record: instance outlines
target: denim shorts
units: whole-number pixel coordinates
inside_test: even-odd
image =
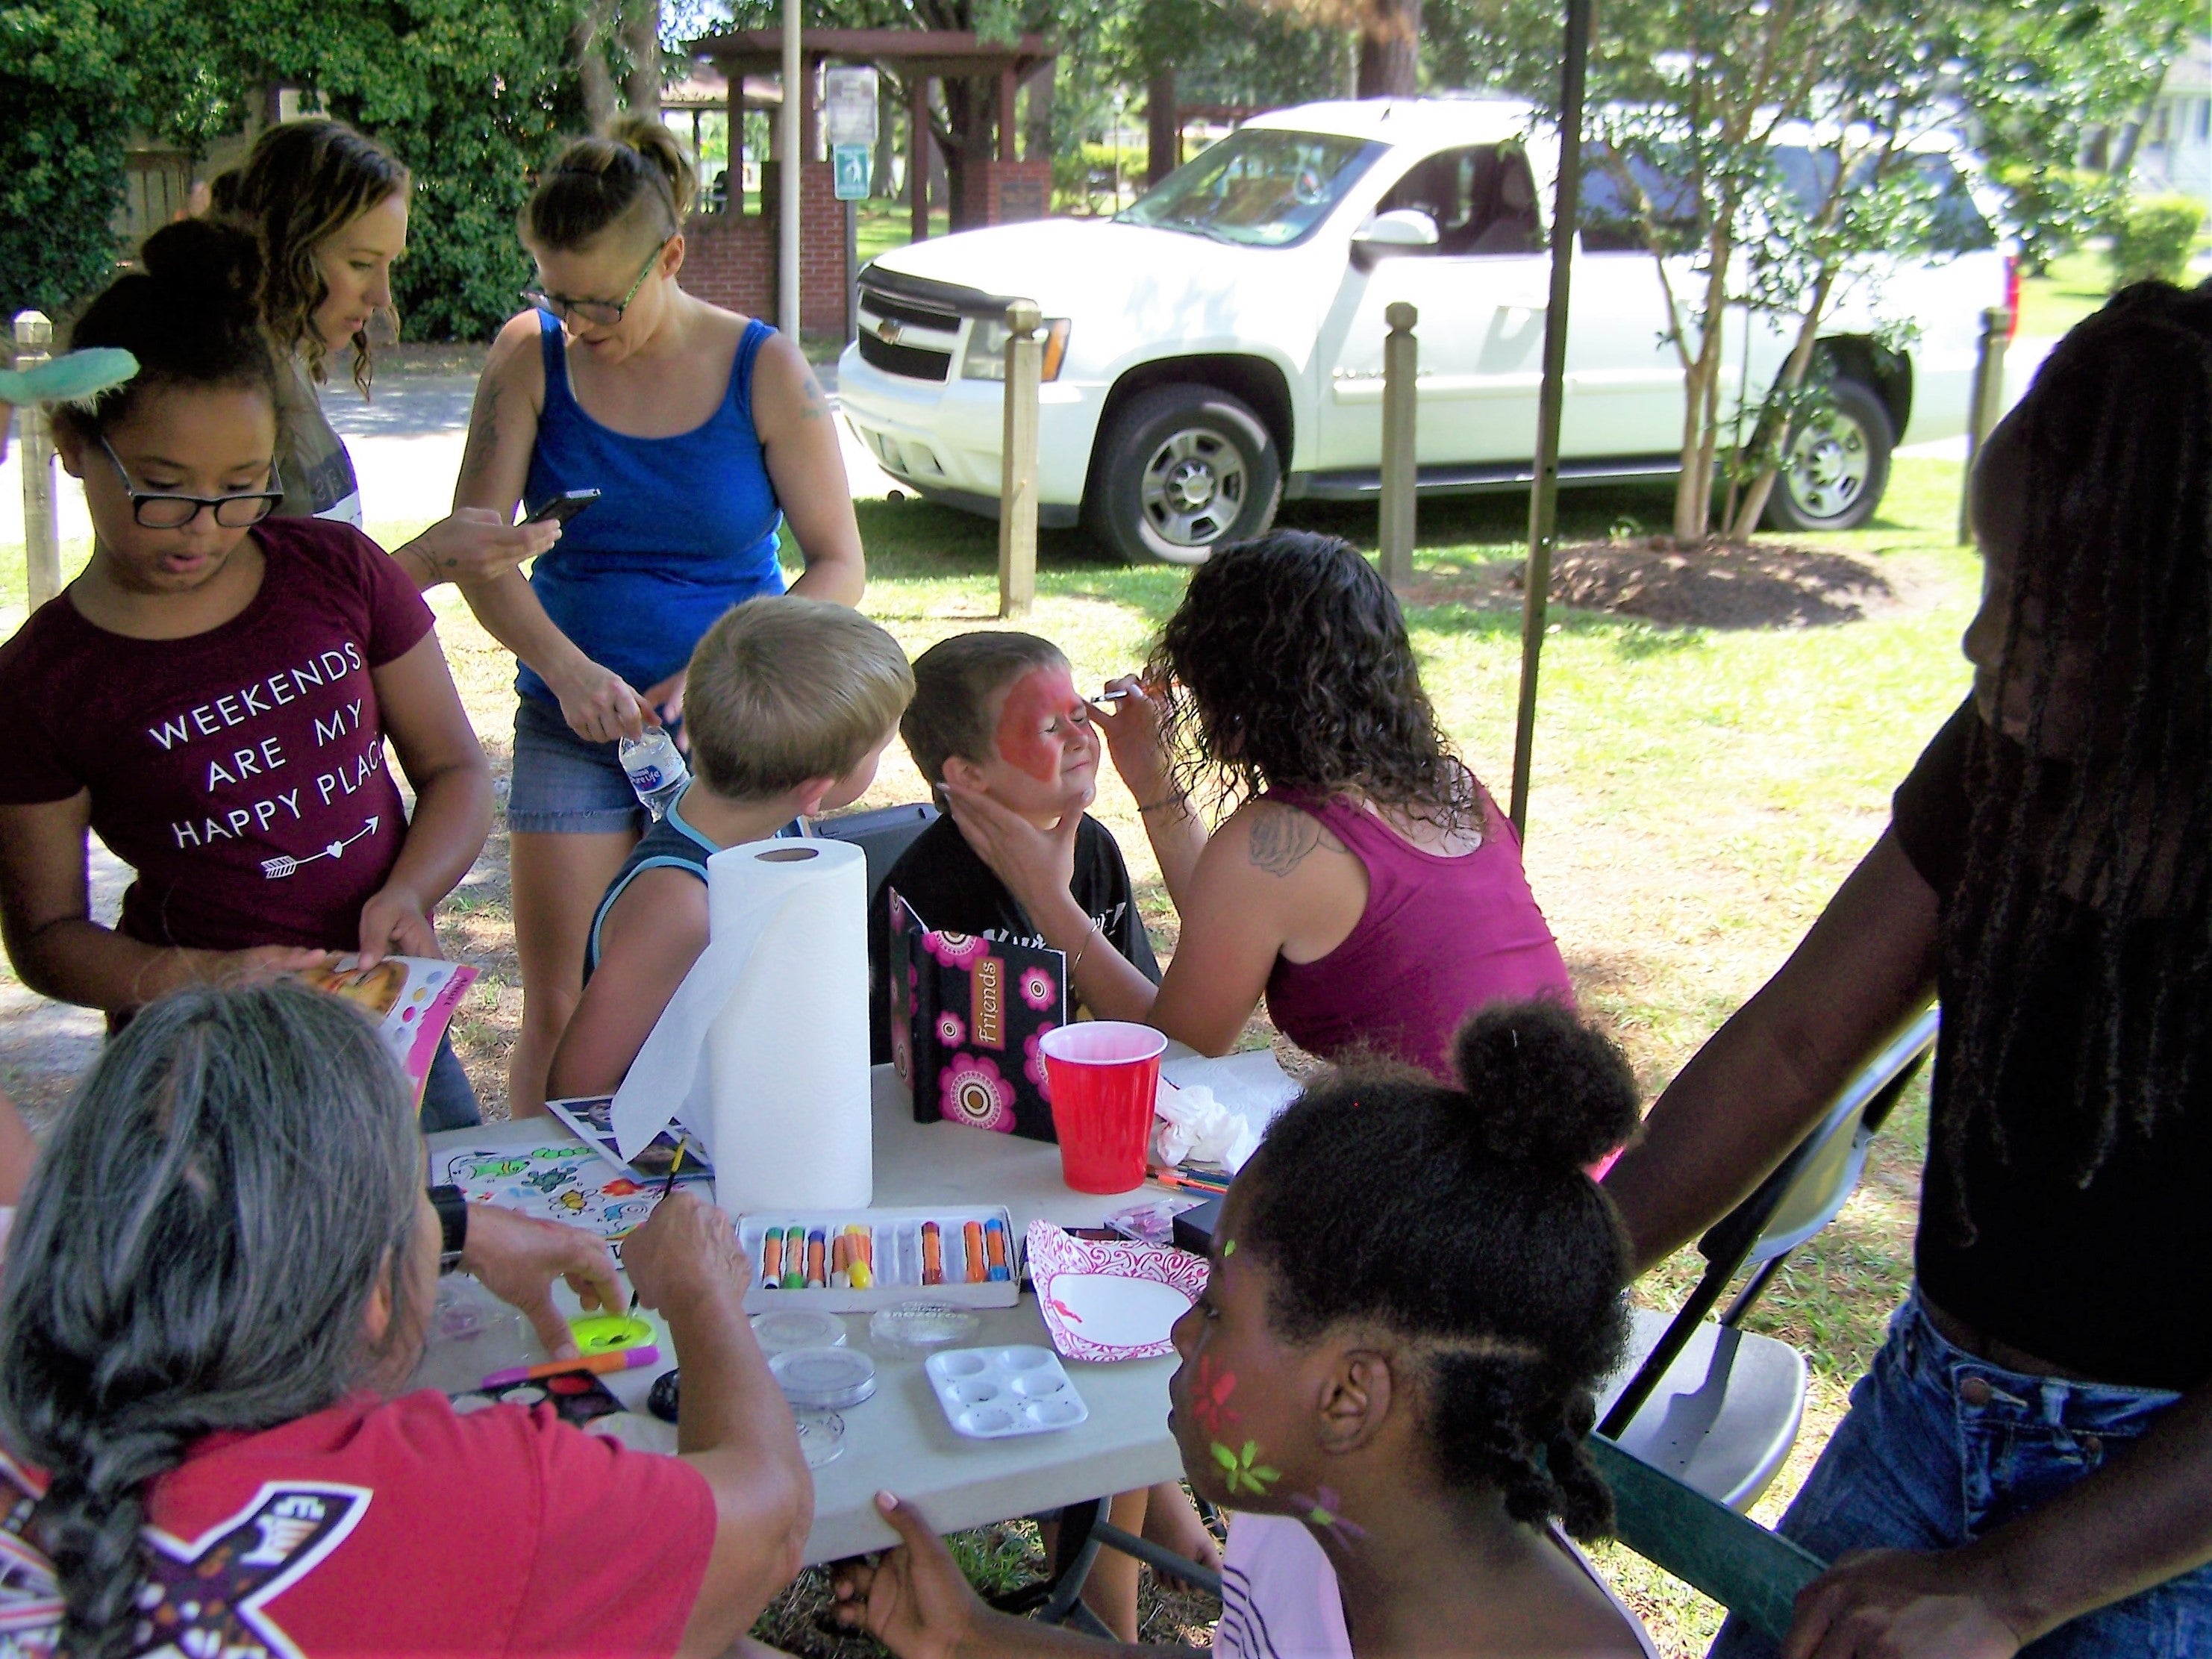
[[[526,696],[518,698],[507,818],[510,833],[642,833],[650,821],[620,763],[616,743],[594,743],[574,733],[557,706]]]
[[[2054,1498],[2140,1437],[2180,1397],[2172,1392],[2057,1380],[2003,1370],[1949,1344],[1927,1320],[1917,1290],[1893,1318],[1887,1340],[1850,1396],[1850,1408],[1778,1530],[1830,1563],[1855,1549],[1941,1550],[1962,1546]],[[2080,1659],[2122,1655],[2136,1659],[2212,1656],[2212,1566],[2201,1567],[2073,1620],[2021,1650],[2021,1659]],[[1728,1621],[1707,1659],[1764,1659],[1777,1649],[1741,1620]]]
[[[442,1038],[427,1077],[418,1118],[419,1126],[424,1133],[479,1126],[482,1121],[479,1101],[447,1036]]]

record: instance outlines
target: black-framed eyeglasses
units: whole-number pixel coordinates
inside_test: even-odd
[[[550,295],[536,289],[525,289],[520,295],[529,305],[564,322],[573,319],[588,325],[611,328],[618,325],[672,239],[672,235],[658,245],[619,303],[588,299],[580,300]]]
[[[272,461],[270,471],[270,488],[260,491],[240,492],[210,497],[164,491],[139,490],[104,435],[98,441],[122,481],[138,526],[158,529],[178,529],[191,525],[203,510],[212,510],[216,525],[228,528],[247,528],[266,519],[283,500],[278,469]]]

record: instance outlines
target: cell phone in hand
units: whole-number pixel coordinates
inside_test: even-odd
[[[584,489],[566,491],[546,501],[528,514],[524,522],[531,524],[548,522],[564,525],[600,497],[603,492],[597,489]]]

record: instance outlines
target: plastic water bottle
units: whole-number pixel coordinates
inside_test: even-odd
[[[641,739],[622,738],[618,745],[619,760],[636,795],[655,819],[659,820],[691,781],[687,764],[669,732],[662,726],[647,727]]]

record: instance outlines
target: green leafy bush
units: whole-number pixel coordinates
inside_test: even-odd
[[[2091,237],[2108,230],[2114,211],[2124,201],[2124,185],[2110,175],[2088,169],[2015,163],[1996,169],[1996,180],[2011,198],[2013,222],[2019,239],[2024,273],[2042,274],[2056,258],[2075,250]]]
[[[2205,216],[2203,204],[2185,196],[2170,195],[2134,198],[2114,215],[2112,258],[2114,290],[2133,283],[2156,279],[2179,283],[2185,277],[2191,247]]]
[[[57,316],[102,281],[112,267],[116,249],[111,223],[123,189],[123,134],[114,118],[112,35],[89,0],[50,0],[36,7],[0,7],[0,332],[18,311],[33,307]]]

